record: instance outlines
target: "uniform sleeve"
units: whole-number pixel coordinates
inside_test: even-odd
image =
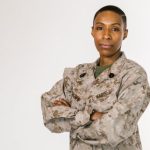
[[[119,93],[117,101],[109,112],[103,115],[102,118],[95,121],[87,128],[85,128],[79,129],[78,133],[77,133],[80,138],[84,140],[89,139],[93,140],[91,139],[97,140],[98,145],[99,144],[108,144],[114,147],[124,140],[131,136],[137,129],[137,125],[138,121],[142,114],[145,110],[150,100],[150,89],[148,83],[147,78],[145,74],[141,74],[137,75],[128,76],[122,85],[123,85]]]
[[[41,105],[43,117],[44,125],[52,132],[60,133],[61,132],[66,132],[70,131],[71,127],[70,123],[73,119],[75,115],[76,111],[77,110],[70,108],[72,107],[60,106],[53,106],[53,102],[56,100],[63,99],[69,102],[70,104],[70,100],[66,98],[64,90],[65,86],[67,86],[67,89],[72,88],[69,82],[70,81],[66,82],[65,74],[63,79],[58,81],[52,88],[51,90],[42,94],[41,99]]]

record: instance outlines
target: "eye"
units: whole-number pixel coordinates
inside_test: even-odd
[[[112,31],[117,32],[121,31],[120,30],[118,27],[114,27],[113,26]]]
[[[96,27],[96,30],[103,30],[103,27]]]

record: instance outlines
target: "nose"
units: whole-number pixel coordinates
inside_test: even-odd
[[[111,38],[111,34],[109,30],[107,28],[104,32],[104,36],[103,34],[104,39],[110,40]]]

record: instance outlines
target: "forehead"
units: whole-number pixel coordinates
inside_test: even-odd
[[[104,12],[100,12],[96,17],[94,21],[95,25],[97,23],[112,24],[117,23],[121,25],[123,25],[123,23],[122,16],[115,12],[111,11],[102,11]]]

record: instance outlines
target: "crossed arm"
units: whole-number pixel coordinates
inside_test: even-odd
[[[102,144],[110,144],[116,146],[120,142],[125,139],[131,136],[135,132],[137,127],[137,123],[140,117],[145,110],[149,102],[150,98],[150,89],[148,84],[147,79],[144,75],[139,74],[134,77],[130,75],[130,76],[126,79],[130,81],[123,81],[129,83],[124,85],[120,91],[117,102],[115,103],[113,107],[109,112],[104,114],[100,112],[94,112],[90,115],[90,119],[94,122],[87,128],[81,128],[77,130],[77,134],[84,140],[89,139],[96,139]],[[46,126],[53,132],[59,132],[70,131],[72,127],[72,122],[77,115],[78,111],[71,108],[68,100],[66,100],[63,91],[63,81],[61,80],[55,86],[51,91],[47,93],[42,96],[42,107],[44,119]],[[84,112],[83,115],[84,117]]]
[[[62,99],[58,100],[55,100],[53,104],[55,106],[63,106],[70,107],[70,105],[66,100]],[[90,116],[90,120],[93,121],[94,121],[101,118],[103,114],[102,112],[93,111],[93,112]]]
[[[79,111],[76,109],[71,108],[71,104],[70,104],[69,100],[66,99],[63,89],[64,89],[63,84],[64,84],[63,80],[60,80],[54,85],[50,91],[44,93],[41,98],[41,102],[43,117],[44,125],[52,132],[60,133],[63,132],[70,132],[72,128],[75,129],[85,124],[91,120],[93,121],[101,117],[103,114],[99,112],[94,112],[90,115],[87,111],[88,110]]]

